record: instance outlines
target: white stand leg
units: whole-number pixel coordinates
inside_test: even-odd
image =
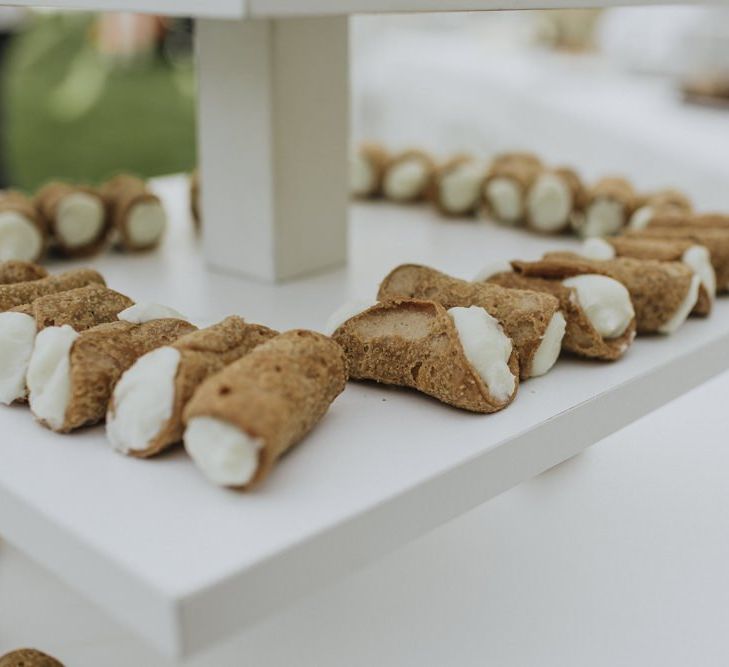
[[[349,115],[349,93],[348,22],[346,17],[229,21],[199,20],[197,26],[199,74],[199,138],[205,254],[212,267],[270,281],[281,280],[341,264],[346,260],[347,166]]]

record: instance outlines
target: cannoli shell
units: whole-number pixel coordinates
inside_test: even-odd
[[[491,413],[503,409],[515,398],[519,374],[518,354],[514,348],[508,365],[515,378],[515,390],[507,401],[500,401],[493,396],[479,374],[466,358],[455,324],[445,308],[437,302],[405,299],[394,299],[376,305],[348,320],[337,329],[332,336],[343,348],[349,364],[350,375],[353,379],[372,380],[386,384],[410,387],[455,407],[479,413]]]
[[[105,286],[105,281],[99,273],[91,269],[76,269],[36,280],[6,285],[0,285],[0,313],[16,307],[30,303],[41,297],[95,284]]]
[[[482,190],[484,194],[490,182],[498,177],[514,181],[521,193],[522,200],[525,200],[527,193],[542,170],[542,165],[537,157],[527,153],[512,153],[502,155],[495,158],[484,180]],[[495,212],[491,210],[488,197],[484,196],[483,200],[484,212],[490,216],[495,216]]]
[[[59,431],[66,432],[101,421],[104,417],[114,388],[123,373],[141,356],[159,347],[170,344],[183,335],[195,330],[195,326],[183,320],[167,318],[155,320],[142,324],[134,324],[124,321],[120,321],[99,325],[82,333],[72,346],[70,356],[70,375],[71,385],[69,402],[63,427]]]
[[[655,334],[673,315],[681,305],[688,292],[694,276],[693,271],[682,262],[664,262],[653,260],[642,260],[624,257],[608,260],[590,260],[569,252],[546,253],[542,260],[535,262],[511,262],[515,270],[526,275],[563,280],[568,277],[585,274],[601,274],[612,278],[622,283],[627,289],[634,307],[638,334]]]
[[[504,287],[544,292],[552,295],[559,299],[561,310],[566,318],[566,329],[562,344],[563,349],[582,357],[606,361],[613,361],[622,357],[634,339],[636,330],[635,319],[621,336],[613,339],[604,339],[595,329],[580,306],[574,288],[567,287],[559,280],[528,276],[514,272],[503,272],[491,276],[487,281]]]
[[[49,238],[49,232],[44,220],[39,214],[32,200],[21,192],[14,190],[0,191],[0,213],[8,211],[13,211],[17,212],[27,219],[31,224],[37,228],[42,238],[41,248],[37,257],[32,258],[32,262],[37,262],[43,258],[47,250]]]
[[[244,488],[250,488],[262,482],[268,475],[278,459],[301,440],[322,418],[335,398],[344,390],[347,379],[346,360],[341,348],[329,338],[313,331],[293,330],[274,337],[208,379],[200,386],[185,409],[184,418],[186,424],[195,417],[213,417],[231,424],[250,436],[261,439],[263,444],[259,454],[259,465],[253,480]]]
[[[685,227],[694,230],[702,230],[729,231],[729,215],[714,213],[694,215],[689,214],[666,216],[658,215],[653,218],[647,227],[651,228],[681,228]]]
[[[57,228],[57,222],[58,208],[63,198],[77,192],[81,192],[99,199],[100,203],[104,204],[103,200],[96,190],[90,187],[72,185],[62,182],[51,182],[46,185],[36,194],[35,203],[37,210],[49,232],[55,250],[66,257],[81,257],[93,255],[102,249],[106,242],[109,230],[109,216],[107,215],[97,238],[82,246],[67,246]]]
[[[621,177],[607,177],[598,181],[587,193],[587,203],[588,205],[598,199],[610,199],[619,202],[624,206],[627,217],[633,211],[637,203],[637,197],[633,187],[628,180]]]
[[[24,648],[15,650],[0,657],[0,667],[65,667],[61,662],[50,656],[35,649]]]
[[[583,209],[587,201],[587,191],[581,179],[575,170],[568,167],[558,167],[553,169],[542,168],[534,178],[534,182],[542,175],[546,173],[552,173],[561,179],[565,183],[571,194],[572,200],[572,211],[578,211]],[[536,228],[531,219],[529,207],[525,206],[525,213],[527,226],[539,232],[543,231]],[[570,217],[565,222],[564,230],[568,228],[570,223]]]
[[[381,283],[377,299],[383,301],[398,298],[419,299],[436,301],[445,308],[478,306],[483,308],[499,321],[507,335],[511,338],[518,353],[521,379],[529,379],[534,356],[553,316],[560,308],[560,301],[551,295],[530,290],[508,289],[487,282],[475,283],[457,279],[425,266],[408,264],[397,267]]]
[[[512,164],[525,165],[534,168],[541,168],[543,163],[539,157],[533,153],[525,151],[513,151],[497,154],[492,161],[492,167],[497,168]]]
[[[6,285],[37,280],[47,277],[48,273],[44,268],[37,264],[30,262],[12,260],[10,261],[0,262],[0,285]]]
[[[420,160],[425,164],[428,175],[426,183],[420,192],[416,193],[408,202],[415,202],[428,199],[432,199],[432,193],[434,185],[434,179],[436,168],[435,162],[431,155],[422,150],[416,149],[408,149],[391,158],[388,162],[383,174],[383,183],[388,171],[400,163],[414,158]]]
[[[655,210],[657,215],[668,214],[690,214],[693,208],[691,201],[685,194],[678,190],[670,188],[654,192],[636,196],[636,208],[647,206],[651,206]]]
[[[437,168],[434,179],[434,186],[432,189],[432,197],[433,203],[440,214],[446,217],[462,217],[466,215],[475,215],[479,205],[479,198],[475,201],[470,209],[455,211],[449,209],[444,205],[441,194],[441,181],[449,174],[460,167],[475,161],[470,155],[460,154],[450,159]],[[481,187],[478,191],[481,192]]]
[[[373,171],[374,176],[373,185],[370,191],[356,196],[363,199],[379,197],[382,195],[382,190],[384,175],[391,160],[391,157],[387,150],[381,144],[373,142],[363,142],[357,149],[359,153],[370,165]]]
[[[247,354],[260,345],[276,336],[279,333],[262,325],[246,323],[242,318],[231,316],[216,325],[184,335],[169,346],[180,352],[180,359],[175,380],[174,399],[172,415],[153,442],[144,450],[133,450],[129,452],[133,456],[144,458],[155,455],[170,446],[182,440],[184,430],[183,421],[183,411],[197,389],[206,379]],[[113,414],[114,408],[113,402],[109,409]]]

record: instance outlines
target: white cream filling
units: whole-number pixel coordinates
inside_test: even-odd
[[[157,242],[164,232],[167,222],[167,217],[163,206],[157,202],[140,202],[132,207],[127,218],[127,233],[134,244],[141,246],[151,245]]]
[[[526,204],[529,214],[530,225],[536,230],[546,232],[555,232],[560,231],[568,225],[573,205],[573,195],[565,181],[556,174],[547,173],[540,176],[529,191]]]
[[[716,275],[711,260],[710,253],[706,247],[698,245],[693,245],[685,250],[682,256],[682,262],[691,268],[700,279],[701,283],[708,293],[710,300],[714,299],[716,292]]]
[[[329,316],[324,326],[323,330],[325,334],[330,336],[343,324],[348,320],[371,307],[374,303],[363,300],[354,299],[344,303]]]
[[[34,261],[39,255],[43,245],[43,237],[37,228],[28,218],[16,211],[5,211],[0,214],[0,261],[20,260],[25,261]]]
[[[398,162],[388,169],[385,175],[383,187],[385,195],[389,198],[398,201],[411,199],[420,194],[426,185],[428,174],[427,166],[422,160],[415,158],[410,158]]]
[[[160,304],[150,303],[138,303],[122,311],[118,315],[118,320],[125,321],[135,324],[143,324],[154,320],[171,318],[174,319],[179,319],[187,321],[187,318],[174,309]]]
[[[518,222],[523,215],[524,207],[522,199],[522,194],[517,184],[512,179],[499,177],[490,180],[486,186],[485,193],[489,206],[495,217],[499,222],[513,223]]]
[[[440,181],[439,186],[441,204],[448,212],[457,213],[471,210],[476,205],[480,195],[481,183],[484,177],[483,168],[476,164],[465,163],[449,171]]]
[[[647,228],[654,215],[654,211],[653,207],[649,205],[645,205],[635,210],[630,219],[628,226],[632,229],[637,230],[641,230]]]
[[[566,329],[566,321],[562,312],[557,311],[552,317],[545,331],[540,344],[535,353],[532,362],[530,377],[537,377],[545,374],[551,369],[558,359],[561,349],[562,342]]]
[[[658,329],[659,333],[670,334],[676,331],[686,320],[696,304],[699,295],[700,277],[696,274],[694,274],[684,299],[670,319]]]
[[[475,282],[483,282],[500,273],[509,273],[513,271],[513,268],[508,261],[500,260],[496,260],[489,263],[482,268],[476,275],[473,280]]]
[[[184,438],[185,448],[197,466],[208,479],[216,485],[236,487],[245,485],[253,479],[258,468],[259,452],[263,445],[262,439],[252,437],[227,422],[211,417],[195,417],[188,423]]]
[[[71,382],[70,373],[70,353],[73,345],[79,335],[71,326],[65,325],[61,327],[50,327],[43,330],[37,335],[27,374],[30,408],[36,417],[54,429],[62,429],[70,397]]]
[[[616,234],[624,226],[624,207],[620,202],[606,198],[597,198],[587,209],[582,225],[578,230],[583,237],[597,237]]]
[[[21,313],[6,312],[0,314],[0,403],[8,405],[19,399],[24,398],[26,394],[26,375],[34,345],[37,331],[35,319],[28,315]]]
[[[512,353],[512,341],[504,332],[499,322],[484,309],[479,307],[456,307],[448,310],[457,330],[466,358],[479,374],[492,396],[499,401],[505,401],[510,398],[516,388],[516,379],[509,367],[508,363]]]
[[[375,172],[371,164],[362,153],[355,153],[350,156],[349,166],[350,186],[350,191],[357,196],[363,196],[371,193],[375,184]]]
[[[609,277],[595,274],[585,274],[562,280],[565,286],[575,289],[579,304],[594,328],[604,339],[617,338],[625,332],[635,315],[629,292],[623,284]]]
[[[607,260],[615,258],[616,254],[615,248],[607,241],[602,238],[595,237],[585,239],[579,252],[580,255],[586,258],[596,260]]]
[[[172,416],[175,396],[175,380],[180,360],[180,351],[170,347],[162,347],[143,356],[123,374],[113,393],[113,401],[114,411],[107,414],[106,429],[109,440],[113,448],[123,453],[146,450]]]
[[[83,192],[75,192],[66,196],[59,202],[56,220],[56,229],[58,236],[62,238],[64,245],[70,248],[83,246],[93,242],[98,239],[103,227],[105,214],[102,203],[98,198]]]

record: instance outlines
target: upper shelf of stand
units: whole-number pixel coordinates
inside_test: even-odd
[[[13,0],[13,2],[0,2],[0,6],[5,5],[32,7],[48,7],[75,10],[116,11],[130,11],[205,18],[247,18],[326,15],[344,15],[360,13],[453,11],[472,10],[506,10],[601,6],[649,5],[654,4],[687,4],[685,0],[612,0],[359,0]]]

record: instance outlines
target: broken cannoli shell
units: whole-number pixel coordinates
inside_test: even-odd
[[[482,282],[469,282],[454,278],[429,267],[409,264],[397,267],[382,281],[378,294],[378,301],[400,298],[432,300],[440,303],[444,308],[480,306],[499,321],[507,335],[511,338],[518,353],[521,379],[526,379],[533,376],[532,363],[549,326],[560,307],[560,301],[551,295],[527,290],[507,289],[494,284]]]
[[[110,405],[107,420],[107,432],[114,447],[126,454],[141,458],[153,456],[182,440],[184,430],[182,416],[184,409],[196,390],[206,379],[247,354],[259,345],[276,336],[278,332],[261,325],[246,323],[241,317],[231,316],[212,326],[183,336],[165,348],[160,348],[141,358],[127,371],[118,384]],[[132,391],[145,391],[145,386],[135,387],[127,382],[134,370],[153,355],[166,354],[170,348],[177,359],[173,377],[157,375],[160,384],[171,380],[171,403],[168,418],[159,422],[157,432],[145,442],[131,442],[123,422],[135,418],[121,411],[123,399],[117,394]],[[164,395],[158,383],[149,384],[152,378],[148,372],[140,375],[140,382],[148,384],[148,390],[160,397]]]
[[[185,445],[194,460],[212,480],[221,485],[248,489],[259,484],[268,476],[277,460],[305,437],[325,414],[336,397],[344,390],[347,379],[347,363],[341,348],[329,338],[313,331],[293,330],[274,337],[208,379],[198,388],[185,410]],[[237,471],[236,479],[222,479],[203,464],[207,454],[216,443],[204,434],[209,425],[220,427],[258,447],[248,471]]]
[[[648,226],[654,218],[683,216],[690,215],[693,209],[691,201],[685,194],[675,189],[666,189],[645,195],[636,195],[635,209],[631,216],[628,227],[632,229],[642,229]]]
[[[536,156],[526,153],[510,153],[497,156],[494,160],[484,180],[482,187],[482,197],[484,213],[498,222],[513,225],[524,223],[526,214],[526,199],[527,193],[542,170],[542,164]]]
[[[565,166],[552,169],[544,168],[539,173],[529,188],[526,197],[526,223],[528,227],[535,231],[543,233],[560,233],[569,228],[574,212],[582,210],[585,204],[586,192],[581,180],[575,171]]]
[[[504,408],[513,401],[517,391],[519,372],[518,353],[512,349],[507,362],[513,381],[513,389],[506,397],[498,397],[493,394],[478,371],[467,357],[458,329],[448,310],[436,302],[404,299],[394,299],[376,305],[349,319],[336,330],[332,337],[345,350],[351,378],[413,388],[454,407],[480,413],[492,413]]]
[[[167,225],[166,213],[159,198],[148,187],[145,181],[134,176],[123,174],[115,177],[105,183],[101,189],[101,194],[105,202],[113,231],[116,233],[116,241],[122,249],[133,252],[149,250],[157,246],[160,242]]]
[[[45,186],[36,194],[35,205],[48,231],[55,250],[66,257],[82,257],[94,254],[102,249],[108,236],[109,225],[103,199],[94,189],[84,186],[77,186],[61,182],[51,182]]]
[[[427,153],[421,150],[410,149],[400,153],[389,160],[385,169],[383,177],[383,194],[387,199],[400,203],[412,203],[421,201],[431,196],[435,171],[435,164],[433,158]]]
[[[0,191],[0,261],[17,260],[31,262],[37,262],[44,257],[48,244],[48,229],[35,207],[32,200],[22,193],[14,190]]]
[[[0,262],[0,285],[6,285],[37,280],[47,277],[48,273],[44,268],[37,264],[30,262],[14,260]]]
[[[485,167],[468,155],[459,155],[452,158],[438,168],[435,175],[433,191],[433,202],[439,212],[446,217],[474,216],[479,208],[483,181],[486,175]]]
[[[585,197],[584,210],[572,217],[572,228],[581,236],[587,238],[617,234],[625,227],[636,206],[636,195],[632,186],[626,179],[618,177],[609,177],[601,180],[588,191]]]
[[[24,648],[15,650],[0,657],[0,667],[65,667],[62,663],[54,658],[36,649]]]
[[[105,286],[105,281],[99,273],[91,269],[78,269],[46,277],[41,279],[6,285],[0,285],[0,312],[4,311],[33,302],[37,298],[95,284]]]
[[[350,158],[350,189],[353,196],[362,199],[374,198],[382,195],[383,181],[385,172],[391,158],[388,152],[382,145],[372,142],[364,142],[354,151]]]

